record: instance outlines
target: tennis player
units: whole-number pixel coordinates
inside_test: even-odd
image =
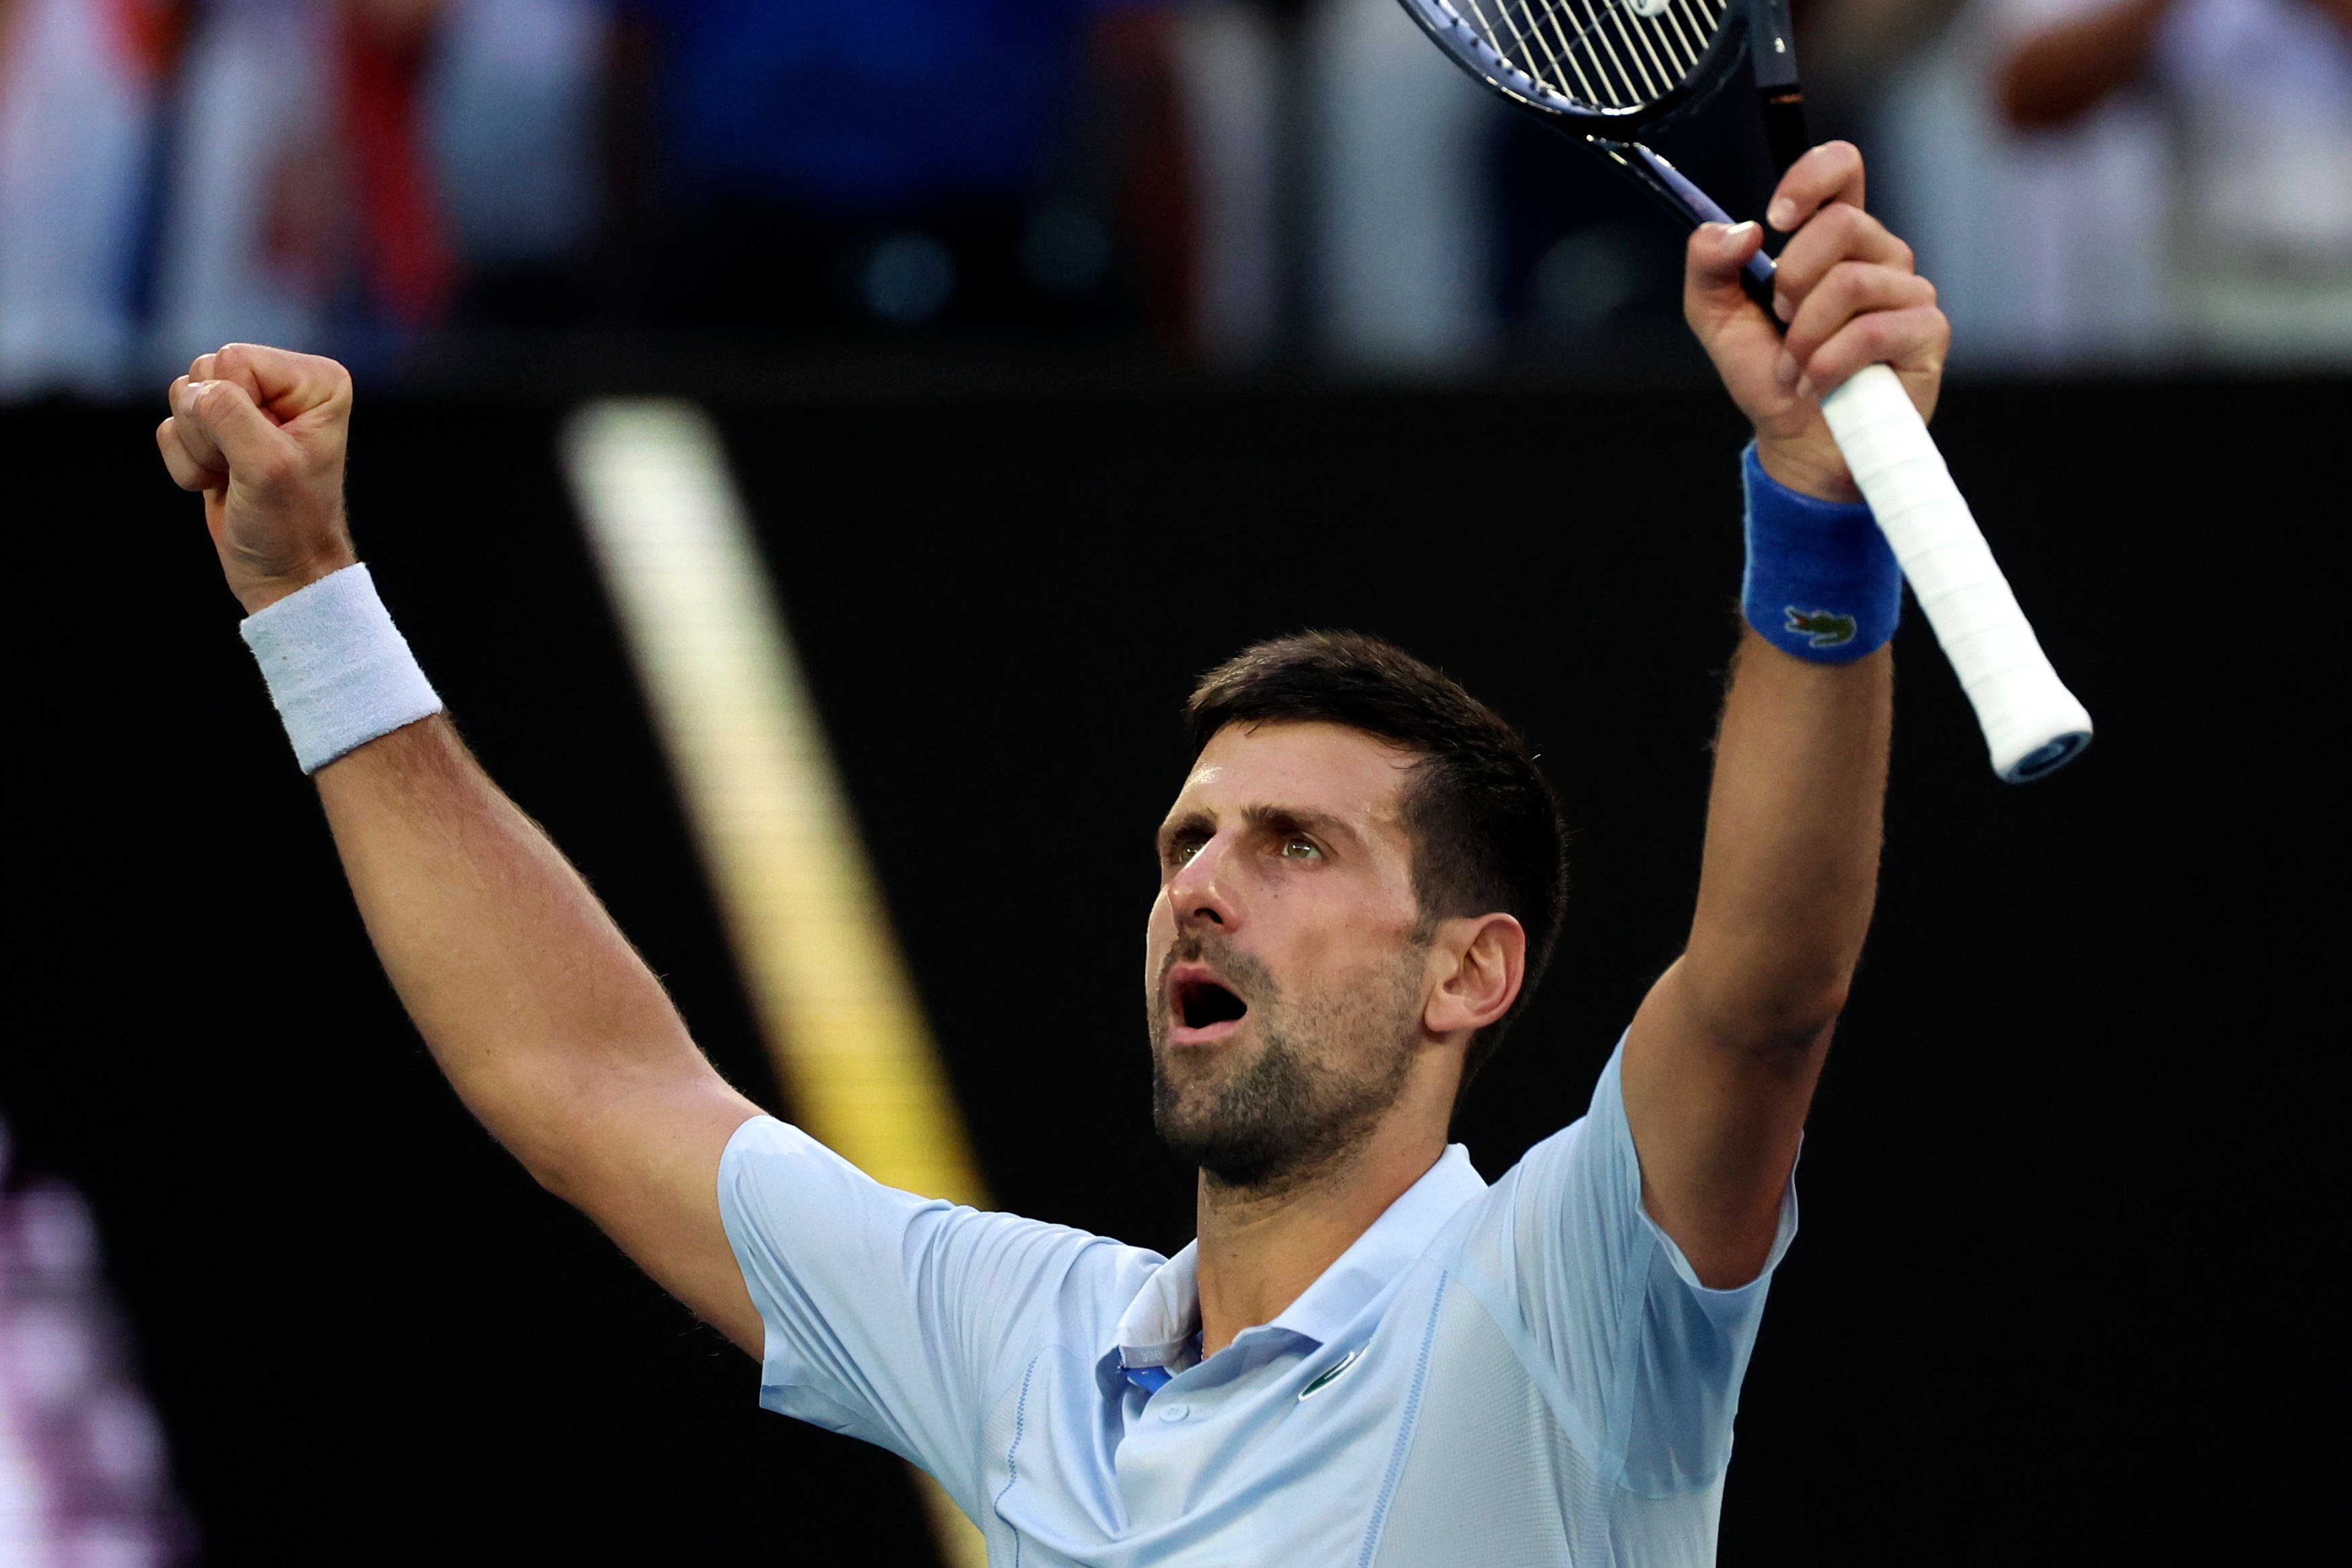
[[[1860,155],[1832,142],[1791,167],[1767,214],[1792,235],[1778,271],[1786,342],[1735,283],[1757,227],[1703,228],[1687,247],[1687,318],[1757,434],[1748,455],[1746,621],[1721,723],[1696,913],[1685,952],[1649,991],[1579,1117],[1489,1187],[1446,1134],[1466,1081],[1523,1009],[1549,956],[1563,903],[1562,830],[1552,793],[1512,729],[1444,674],[1369,637],[1312,633],[1253,647],[1202,680],[1187,710],[1199,751],[1161,824],[1142,977],[1160,1135],[1197,1166],[1197,1239],[1172,1258],[1076,1231],[886,1189],[733,1091],[708,1064],[656,980],[569,864],[468,756],[356,559],[341,507],[351,382],[331,361],[242,345],[204,357],[173,387],[160,446],[205,514],[299,759],[314,778],[368,930],[413,1019],[467,1104],[542,1184],[586,1211],[639,1265],[758,1361],[766,1407],[885,1446],[938,1477],[1005,1565],[1692,1564],[1711,1562],[1738,1395],[1771,1275],[1797,1224],[1791,1176],[1809,1103],[1872,916],[1891,711],[1889,653],[1900,581],[1818,413],[1817,395],[1871,361],[1895,365],[1925,413],[1936,397],[1948,330],[1906,247],[1864,212]]]

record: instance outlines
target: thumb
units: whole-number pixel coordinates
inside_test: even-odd
[[[1705,319],[1719,319],[1727,313],[1743,310],[1750,306],[1740,282],[1742,268],[1762,244],[1762,229],[1752,221],[1731,225],[1708,223],[1693,231],[1686,248],[1685,303],[1696,327]]]

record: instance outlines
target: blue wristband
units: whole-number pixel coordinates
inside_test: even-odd
[[[1900,617],[1903,580],[1897,561],[1866,505],[1831,503],[1785,488],[1763,471],[1752,442],[1743,455],[1748,557],[1742,592],[1743,612],[1749,623],[1776,648],[1811,663],[1843,664],[1860,659],[1890,641]]]

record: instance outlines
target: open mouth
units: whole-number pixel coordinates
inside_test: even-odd
[[[1247,1004],[1223,985],[1205,977],[1180,981],[1175,989],[1175,1009],[1184,1028],[1198,1030],[1239,1020],[1247,1011]]]

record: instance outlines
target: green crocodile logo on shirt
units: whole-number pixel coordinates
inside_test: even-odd
[[[1810,636],[1810,645],[1815,648],[1837,647],[1851,642],[1856,634],[1857,625],[1854,616],[1826,611],[1806,611],[1791,605],[1785,607],[1788,632]]]
[[[1356,1363],[1361,1354],[1361,1347],[1350,1351],[1337,1363],[1310,1382],[1297,1397],[1302,1402],[1317,1394],[1335,1381]]]

